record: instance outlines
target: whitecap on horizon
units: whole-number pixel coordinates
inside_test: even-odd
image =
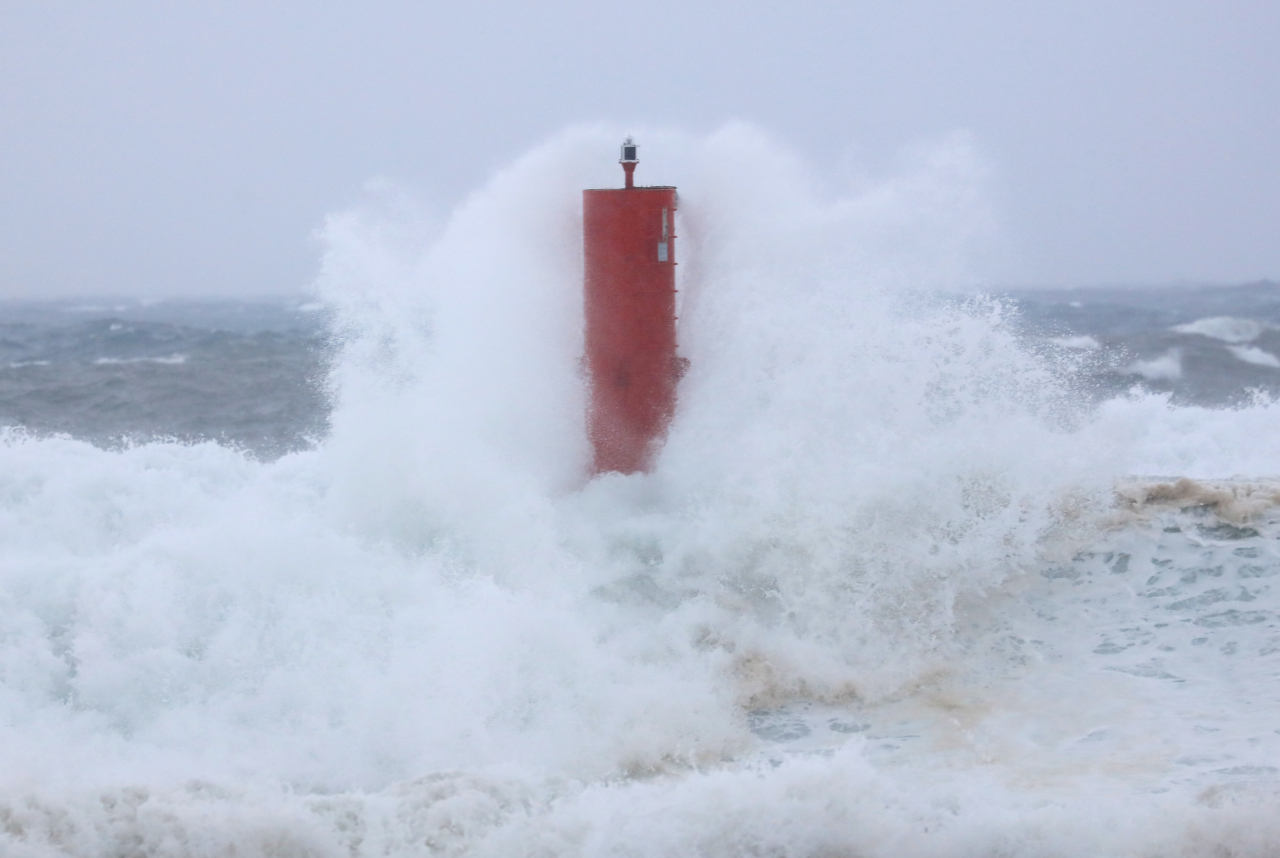
[[[1247,343],[1257,338],[1264,331],[1264,326],[1257,320],[1226,316],[1218,316],[1199,319],[1193,322],[1175,326],[1171,329],[1177,333],[1196,334],[1231,343]]]

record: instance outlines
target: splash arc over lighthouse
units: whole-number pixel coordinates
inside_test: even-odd
[[[627,474],[647,470],[663,439],[675,409],[677,383],[688,363],[676,353],[674,213],[678,202],[675,186],[636,187],[634,183],[638,147],[629,137],[622,145],[620,162],[624,170],[624,188],[583,190],[584,244],[585,362],[590,390],[588,429],[593,451],[595,474],[615,471]]]

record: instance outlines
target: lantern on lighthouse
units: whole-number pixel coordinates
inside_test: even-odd
[[[619,162],[624,168],[624,189],[634,189],[634,171],[639,162],[637,155],[638,146],[629,135],[624,141],[621,147],[621,157]]]

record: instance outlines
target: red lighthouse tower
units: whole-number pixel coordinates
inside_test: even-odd
[[[622,146],[625,188],[583,191],[585,270],[585,352],[591,395],[589,426],[596,474],[611,471],[630,473],[646,470],[664,435],[675,408],[677,383],[687,362],[676,356],[674,222],[677,198],[675,187],[634,187],[633,175],[638,162],[636,145],[629,136]]]

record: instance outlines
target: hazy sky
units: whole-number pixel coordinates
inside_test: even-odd
[[[0,295],[281,293],[296,290],[312,278],[320,250],[309,238],[327,212],[353,204],[370,178],[386,178],[446,210],[508,161],[572,123],[605,121],[703,131],[737,118],[758,125],[798,152],[834,190],[851,177],[889,173],[902,149],[966,129],[993,170],[992,192],[1007,230],[1011,261],[999,276],[1011,283],[1238,281],[1280,276],[1280,4],[1276,0],[1001,2],[886,1],[684,2],[408,2],[0,0]]]

